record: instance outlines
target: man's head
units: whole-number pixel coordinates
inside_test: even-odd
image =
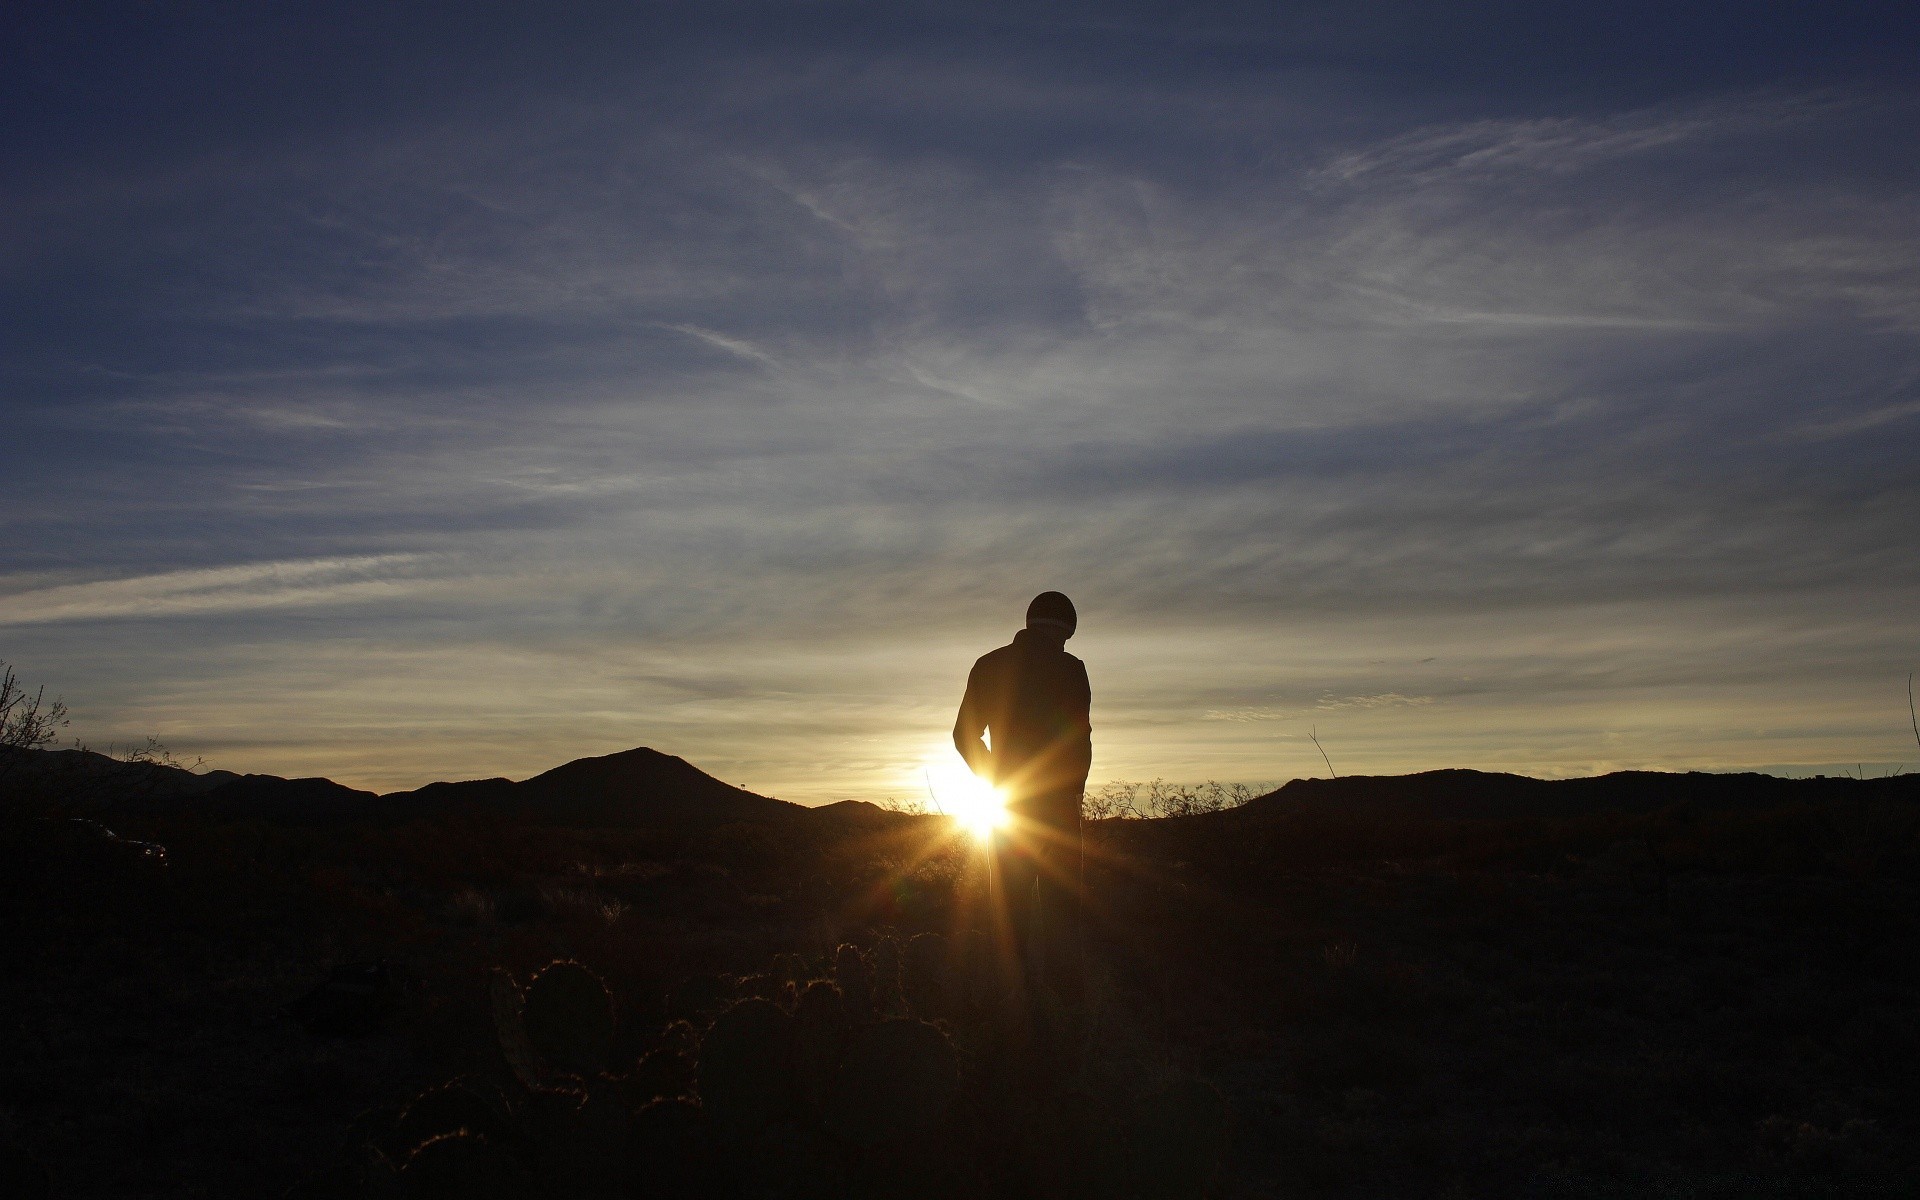
[[[1036,596],[1029,605],[1026,617],[1027,628],[1036,632],[1053,636],[1063,641],[1072,636],[1077,626],[1077,613],[1070,599],[1061,592],[1049,591]]]

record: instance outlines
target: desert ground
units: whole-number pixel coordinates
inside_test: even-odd
[[[944,818],[850,803],[808,810],[727,787],[672,756],[641,750],[568,764],[530,782],[480,781],[379,798],[322,781],[201,775],[71,753],[18,753],[0,787],[9,986],[1,990],[0,1123],[7,1195],[20,1197],[651,1196],[1910,1196],[1920,1185],[1915,987],[1920,960],[1920,783],[1913,778],[1780,780],[1762,776],[1627,774],[1551,783],[1470,772],[1296,782],[1243,803],[1177,787],[1086,826],[1088,922],[1084,989],[1009,1000],[1000,987],[978,843]]]

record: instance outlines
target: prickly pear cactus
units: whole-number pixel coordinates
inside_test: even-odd
[[[818,979],[809,983],[797,1002],[795,1016],[802,1026],[825,1029],[842,1034],[848,1025],[844,997],[838,985],[824,979]]]
[[[473,1079],[456,1079],[429,1089],[410,1101],[395,1122],[391,1136],[384,1140],[402,1155],[432,1138],[466,1131],[498,1144],[508,1136],[510,1123],[505,1102],[485,1084]]]
[[[904,1016],[905,1004],[901,990],[902,956],[900,944],[892,937],[883,937],[876,943],[872,957],[874,977],[874,1004],[877,1012],[884,1016]]]
[[[531,1044],[524,1021],[524,995],[507,972],[496,968],[490,975],[490,994],[496,1033],[503,1056],[515,1075],[524,1086],[535,1091],[543,1090],[557,1085],[557,1078]]]
[[[694,975],[681,980],[670,989],[667,999],[668,1016],[673,1019],[696,1023],[702,1027],[736,997],[735,980],[729,976],[706,975]]]
[[[796,1066],[804,1099],[810,1111],[818,1112],[824,1105],[831,1090],[833,1078],[845,1049],[850,1030],[844,998],[835,984],[826,980],[813,980],[800,996],[795,1008],[796,1030]]]
[[[743,998],[757,998],[777,1001],[784,982],[771,974],[757,973],[738,977],[736,984],[736,993]]]
[[[871,1020],[874,1000],[874,976],[871,966],[858,947],[850,944],[841,944],[836,951],[833,969],[834,981],[843,995],[849,1017],[858,1024]]]
[[[856,1034],[837,1074],[826,1114],[827,1127],[833,1135],[854,1145],[871,1147],[938,1128],[950,1108],[959,1085],[957,1053],[944,1032],[934,1025],[913,1019],[887,1019]]]
[[[626,1091],[636,1106],[658,1098],[675,1098],[691,1093],[694,1073],[694,1055],[675,1045],[662,1045],[642,1056],[631,1073],[624,1082]]]
[[[701,1044],[697,1072],[698,1090],[703,1105],[716,1121],[737,1127],[758,1128],[780,1119],[797,1109],[798,1091],[795,1070],[795,1019],[769,1000],[753,998],[739,1001],[716,1018]]]
[[[527,1034],[535,1050],[553,1067],[568,1074],[588,1077],[606,1070],[614,1037],[614,1018],[611,997],[599,976],[575,961],[555,961],[534,976],[525,990],[524,1019]]]
[[[490,1141],[475,1134],[462,1132],[433,1137],[414,1149],[399,1172],[403,1196],[427,1200],[505,1200],[510,1194],[512,1164]]]

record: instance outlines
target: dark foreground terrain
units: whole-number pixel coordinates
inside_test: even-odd
[[[849,804],[809,811],[730,788],[665,755],[638,751],[570,764],[521,785],[489,780],[378,798],[319,781],[197,776],[78,755],[17,755],[0,781],[0,914],[8,947],[0,1009],[0,1193],[10,1196],[1857,1196],[1919,1193],[1920,784],[1915,779],[1782,781],[1756,776],[1626,775],[1556,784],[1466,772],[1297,783],[1228,811],[1090,825],[1092,932],[1087,995],[1008,1006],[996,987],[976,849],[942,821]]]

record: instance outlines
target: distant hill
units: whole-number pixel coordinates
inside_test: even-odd
[[[1920,800],[1920,774],[1862,780],[1847,778],[1788,779],[1756,773],[1657,772],[1629,771],[1594,777],[1547,780],[1512,774],[1450,769],[1399,776],[1351,776],[1334,779],[1301,779],[1251,801],[1242,811],[1246,820],[1294,814],[1340,813],[1376,815],[1384,819],[1471,820],[1565,817],[1600,811],[1650,811],[1684,803],[1706,808],[1765,807],[1788,802],[1871,796],[1898,796]]]
[[[438,817],[462,812],[517,816],[536,824],[606,827],[782,820],[807,811],[804,807],[753,793],[721,782],[678,757],[645,747],[608,755],[576,760],[518,783],[501,778],[433,784],[411,791],[379,796],[379,805],[396,815]]]
[[[172,798],[205,794],[244,777],[229,771],[197,772],[159,762],[127,760],[84,749],[34,750],[0,748],[0,788],[58,789],[81,800],[134,797]]]
[[[0,787],[31,790],[58,798],[72,808],[97,814],[177,812],[188,808],[204,814],[302,824],[433,819],[470,813],[538,825],[593,827],[666,827],[788,820],[813,810],[727,785],[677,757],[644,747],[613,754],[576,760],[520,782],[500,778],[430,784],[415,790],[379,795],[319,778],[290,779],[269,775],[239,775],[226,771],[197,773],[158,764],[130,763],[87,751],[25,751],[0,761]],[[825,819],[846,819],[847,811],[837,811]]]

